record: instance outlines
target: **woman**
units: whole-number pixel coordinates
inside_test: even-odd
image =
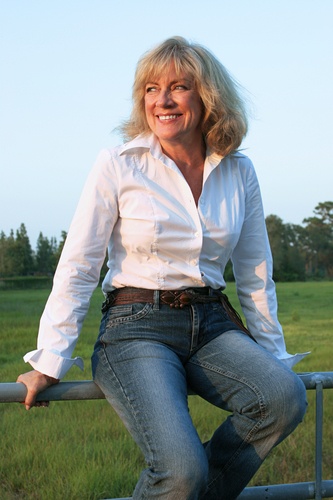
[[[272,273],[272,263],[258,183],[250,159],[237,151],[247,131],[246,113],[236,85],[225,69],[207,49],[176,36],[144,55],[138,64],[133,91],[133,112],[122,129],[129,142],[112,150],[101,153],[88,179],[71,226],[55,277],[53,289],[41,319],[37,350],[24,356],[34,370],[17,378],[28,387],[26,409],[34,405],[37,393],[62,378],[73,363],[81,366],[82,360],[71,357],[93,291],[97,284],[107,245],[109,270],[102,286],[106,297],[99,335],[92,359],[94,379],[122,419],[144,454],[148,467],[143,471],[132,498],[195,499],[234,499],[240,494],[271,449],[291,432],[302,419],[306,406],[305,390],[301,381],[289,368],[301,358],[287,354],[281,328],[277,318],[277,305]],[[188,412],[187,399],[188,387],[212,404],[231,412],[231,416],[217,429],[208,443],[201,443]],[[225,287],[223,274],[229,258],[232,259],[238,294],[251,336],[229,317],[221,302],[221,292]]]

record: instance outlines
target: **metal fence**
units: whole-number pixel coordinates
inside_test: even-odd
[[[316,390],[316,415],[315,462],[314,481],[289,484],[283,484],[251,487],[247,487],[239,497],[239,500],[302,500],[311,499],[318,500],[326,498],[333,498],[333,480],[322,480],[322,457],[323,435],[323,389],[333,389],[333,372],[314,372],[312,373],[300,373],[298,374],[304,383],[307,390]],[[104,395],[96,385],[91,381],[76,381],[74,382],[62,382],[49,388],[38,396],[38,400],[43,401],[47,400],[54,401],[81,400],[104,399]],[[25,401],[26,389],[24,385],[19,383],[2,383],[0,386],[0,403],[19,402]],[[333,463],[332,465],[332,477],[333,475]]]

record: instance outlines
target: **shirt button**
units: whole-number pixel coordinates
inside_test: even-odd
[[[195,259],[191,260],[190,264],[193,266],[196,266],[197,265],[197,261],[198,260]]]
[[[199,237],[199,232],[195,232],[194,235],[195,237]]]

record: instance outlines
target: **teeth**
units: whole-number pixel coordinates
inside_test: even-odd
[[[167,120],[176,119],[177,117],[177,115],[168,115],[164,116],[159,116],[159,119],[162,120]]]

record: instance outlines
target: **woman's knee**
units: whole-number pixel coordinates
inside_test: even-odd
[[[287,368],[282,367],[279,378],[278,376],[274,381],[269,375],[263,383],[258,386],[257,401],[255,405],[251,407],[250,418],[253,422],[253,427],[245,439],[253,444],[260,458],[264,459],[272,448],[286,438],[299,425],[303,418],[307,407],[306,396],[306,391],[303,383],[299,377]]]
[[[173,487],[178,493],[182,492],[182,496],[176,498],[200,498],[205,491],[207,487],[208,479],[208,465],[200,463],[200,467],[197,467],[197,464],[193,464],[190,459],[186,465],[186,467],[183,467],[177,470],[173,469],[172,474],[172,483]]]
[[[201,489],[206,484],[208,476],[208,460],[204,448],[200,442],[199,446],[194,446],[190,449],[184,448],[180,449],[176,446],[171,454],[167,458],[166,465],[171,473],[175,482],[179,486],[183,485],[183,487],[193,489],[197,488]]]
[[[158,461],[151,464],[150,468],[144,471],[142,480],[145,485],[144,489],[153,492],[167,494],[170,499],[185,498],[191,500],[196,500],[200,498],[207,488],[208,476],[208,462],[204,450],[194,450],[190,453],[175,449],[174,453],[168,452],[162,454]]]
[[[306,390],[302,380],[293,372],[287,369],[276,381],[270,395],[268,406],[270,414],[275,417],[276,425],[278,425],[283,438],[292,432],[303,419],[307,407]]]
[[[288,395],[288,401],[286,407],[286,411],[290,413],[290,423],[295,427],[302,421],[306,411],[307,407],[307,401],[306,390],[304,384],[298,375],[292,372],[292,381],[287,385],[286,391]]]

